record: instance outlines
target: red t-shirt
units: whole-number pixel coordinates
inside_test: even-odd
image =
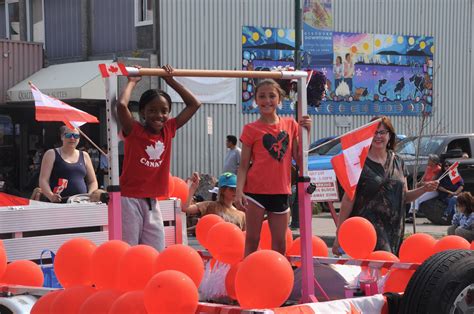
[[[279,123],[272,125],[265,124],[258,120],[244,126],[240,139],[242,143],[251,148],[252,152],[251,159],[251,165],[248,171],[244,188],[244,192],[258,194],[291,194],[291,167],[293,140],[298,136],[298,125],[293,118],[280,118]]]
[[[173,118],[166,121],[159,135],[148,132],[138,121],[134,123],[131,133],[125,138],[124,147],[124,157],[122,174],[120,178],[121,194],[126,197],[145,198],[151,198],[168,195],[168,184],[170,168],[171,147],[172,139],[175,135],[177,127],[176,120]]]
[[[441,167],[438,165],[434,165],[436,166],[427,166],[423,179],[423,181],[431,181],[435,179],[441,171]]]

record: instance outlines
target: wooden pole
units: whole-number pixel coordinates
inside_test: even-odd
[[[178,77],[182,76],[189,77],[217,77],[240,78],[242,77],[255,78],[290,79],[294,78],[307,77],[307,73],[304,71],[244,71],[222,70],[209,70],[187,69],[175,69],[172,73],[168,73],[166,70],[157,68],[144,68],[126,67],[127,70],[130,76],[174,76]]]

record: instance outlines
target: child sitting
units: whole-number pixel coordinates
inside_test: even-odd
[[[474,232],[473,227],[474,215],[473,211],[474,205],[474,197],[468,192],[463,192],[458,195],[457,202],[457,211],[454,215],[452,220],[452,224],[447,231],[448,235],[456,235],[460,236],[464,238],[470,242],[474,240]]]

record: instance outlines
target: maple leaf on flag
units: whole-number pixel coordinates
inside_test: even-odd
[[[99,69],[103,78],[107,78],[107,77],[120,75],[124,76],[128,76],[129,74],[127,70],[125,65],[121,63],[112,63],[110,64],[99,64]]]
[[[110,65],[108,69],[110,72],[115,73],[118,71],[118,68],[113,65]]]
[[[349,132],[343,135],[341,138],[342,153],[337,155],[330,160],[332,164],[338,180],[344,190],[351,200],[354,198],[357,185],[365,163],[373,137],[380,123],[380,118],[358,129]]]

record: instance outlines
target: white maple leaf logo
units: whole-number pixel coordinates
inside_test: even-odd
[[[152,145],[148,145],[145,150],[148,155],[150,160],[159,160],[164,150],[164,145],[161,141],[157,141],[154,146]]]

